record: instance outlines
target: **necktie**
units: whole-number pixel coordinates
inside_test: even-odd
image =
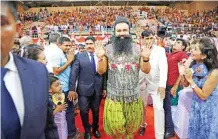
[[[91,56],[91,60],[92,66],[94,73],[96,73],[96,66],[95,62],[94,55],[92,52],[90,55]]]
[[[1,123],[1,128],[3,131],[4,135],[6,139],[19,139],[20,137],[21,126],[20,123],[17,111],[14,103],[12,98],[7,89],[3,80],[4,77],[7,71],[7,69],[5,68],[1,68]]]

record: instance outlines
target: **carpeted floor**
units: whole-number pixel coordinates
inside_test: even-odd
[[[146,116],[148,125],[147,127],[145,136],[142,137],[138,136],[137,137],[137,132],[134,139],[155,139],[154,134],[154,123],[153,108],[150,106],[147,107],[147,112]],[[103,115],[104,101],[101,102],[100,111],[100,123],[99,121],[100,126],[99,130],[101,133],[101,139],[112,139],[104,133],[103,124]],[[79,130],[80,132],[84,132],[84,130],[82,126],[82,122],[80,118],[80,115],[76,116],[76,127],[80,129]],[[90,124],[92,119],[91,116],[92,118],[91,113],[90,111],[90,113]],[[94,139],[94,137],[92,138]]]

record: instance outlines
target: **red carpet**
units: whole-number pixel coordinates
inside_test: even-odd
[[[154,119],[153,112],[153,108],[149,106],[147,108],[147,114],[146,116],[148,125],[147,127],[145,136],[141,137],[140,137],[136,135],[135,138],[136,139],[155,139],[154,136],[154,122],[153,124]],[[103,99],[100,107],[100,126],[99,130],[101,133],[101,139],[112,139],[104,133],[103,124],[103,111],[104,105],[104,101]],[[81,123],[80,115],[76,116],[76,127],[80,129],[79,130],[80,132],[84,132],[84,130],[82,126],[82,121]],[[92,120],[91,115],[91,111],[90,114],[90,121]],[[94,139],[93,135],[92,138]]]

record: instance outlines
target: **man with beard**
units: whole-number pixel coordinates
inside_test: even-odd
[[[122,17],[118,17],[115,22],[115,34],[112,39],[112,44],[106,46],[106,50],[100,47],[96,50],[96,54],[99,60],[98,65],[98,71],[103,74],[106,70],[108,65],[107,95],[104,107],[104,131],[114,139],[120,139],[124,137],[127,139],[134,139],[134,134],[139,127],[141,122],[142,116],[143,107],[142,102],[139,95],[139,71],[140,69],[147,74],[150,70],[149,57],[151,52],[150,47],[153,42],[149,40],[146,46],[142,47],[141,51],[140,48],[132,44],[132,39],[129,34],[130,28],[128,19]]]

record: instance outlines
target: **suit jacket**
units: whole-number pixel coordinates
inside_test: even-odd
[[[166,56],[165,51],[166,50],[162,47],[154,45],[153,49],[152,49],[149,62],[150,62],[151,68],[150,72],[147,74],[146,74],[141,71],[140,72],[140,79],[139,83],[140,85],[140,89],[142,90],[146,89],[146,87],[151,91],[157,91],[158,87],[162,87],[166,88],[167,77],[168,69],[168,65]]]
[[[84,96],[92,96],[94,93],[95,91],[96,95],[102,95],[102,84],[103,84],[102,80],[102,76],[97,73],[94,73],[89,57],[87,52],[82,52],[84,53],[79,53],[76,58],[76,59],[73,64],[72,69],[70,83],[70,91],[77,91],[78,94]],[[76,82],[78,78],[78,84],[76,89]]]
[[[24,100],[24,111],[25,109],[24,118],[24,122],[22,127],[21,128],[21,133],[20,138],[23,139],[45,139],[46,121],[47,121],[48,95],[49,86],[48,73],[46,67],[42,64],[38,62],[20,57],[14,55],[14,58],[15,64],[18,70],[21,82]],[[5,139],[3,131],[1,133],[1,139]]]

